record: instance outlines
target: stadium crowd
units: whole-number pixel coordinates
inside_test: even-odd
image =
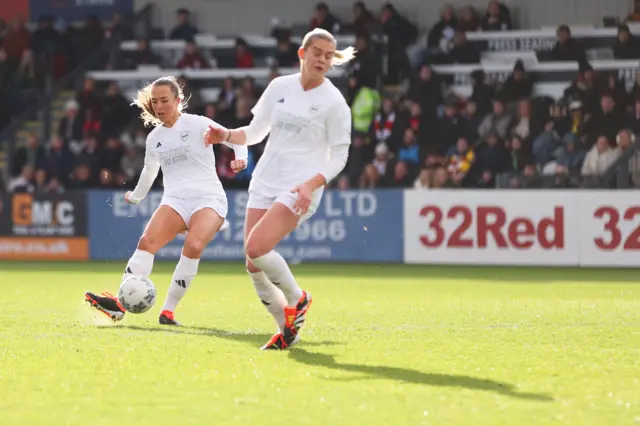
[[[484,15],[467,6],[459,12],[446,5],[439,20],[426,35],[427,47],[417,58],[409,58],[406,49],[420,37],[416,26],[389,4],[382,8],[377,18],[361,1],[354,4],[352,22],[342,23],[323,3],[318,4],[309,26],[356,33],[357,58],[348,67],[345,94],[353,114],[353,140],[347,169],[333,184],[340,188],[411,187],[429,189],[448,187],[483,188],[496,187],[498,176],[521,176],[507,179],[508,186],[531,186],[538,176],[554,176],[556,185],[581,186],[579,176],[601,176],[635,141],[634,134],[640,134],[640,75],[629,92],[615,75],[600,75],[589,65],[583,46],[572,38],[568,26],[558,27],[558,41],[551,54],[556,61],[579,61],[581,71],[559,100],[533,95],[533,83],[521,61],[517,61],[508,79],[500,84],[489,80],[480,68],[472,73],[472,94],[467,99],[453,94],[445,80],[432,69],[435,63],[479,63],[479,54],[466,39],[465,32],[480,29],[499,31],[514,27],[507,6],[491,0]],[[115,81],[103,86],[87,77],[75,98],[66,103],[66,113],[49,142],[32,135],[17,150],[10,166],[9,192],[28,191],[56,192],[73,189],[133,187],[143,166],[145,137],[147,132]],[[62,76],[85,54],[110,40],[131,39],[134,33],[118,18],[105,30],[99,21],[89,19],[81,37],[70,37],[71,29],[44,17],[31,35],[17,19],[8,30],[0,22],[0,88],[12,87],[16,81],[39,85],[35,64],[47,51],[54,54],[52,73]],[[252,108],[264,88],[258,87],[252,78],[226,79],[216,102],[206,103],[200,98],[198,84],[180,77],[189,100],[188,112],[205,115],[229,128],[249,124]],[[211,58],[201,52],[193,39],[198,30],[190,21],[189,10],[177,11],[178,22],[168,38],[187,40],[184,55],[174,64],[150,49],[149,39],[139,39],[137,51],[110,55],[105,66],[112,69],[132,69],[144,64],[183,69],[212,67]],[[217,171],[226,187],[245,188],[265,143],[251,147],[248,169],[236,175],[228,167],[234,153],[224,147],[216,147]],[[278,39],[271,79],[278,75],[278,68],[297,66],[296,48],[289,31],[275,31],[271,34]],[[639,44],[626,25],[620,25],[618,41],[614,48],[615,58],[639,58]],[[256,66],[250,46],[239,38],[232,61],[215,60],[217,68],[250,68]],[[389,63],[384,76],[373,45],[372,34],[384,33]],[[634,155],[629,162],[632,184],[640,185],[640,156]],[[386,92],[381,83],[402,83],[400,91]]]

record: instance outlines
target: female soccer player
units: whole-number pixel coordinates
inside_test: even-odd
[[[245,226],[245,251],[247,259],[247,269],[262,302],[277,322],[279,330],[261,349],[284,349],[295,343],[312,300],[310,295],[299,287],[284,258],[273,249],[282,239],[317,210],[325,185],[340,173],[346,164],[351,138],[351,113],[343,95],[325,76],[331,66],[345,63],[351,60],[355,52],[353,48],[337,51],[335,38],[326,30],[316,29],[306,35],[298,52],[301,65],[300,73],[276,78],[270,83],[252,111],[254,117],[249,125],[238,129],[222,129],[212,126],[205,135],[205,143],[214,144],[227,141],[239,145],[260,143],[270,133],[265,151],[255,170],[250,184]]]
[[[147,137],[144,167],[135,189],[125,194],[127,203],[138,204],[146,197],[161,167],[163,174],[164,193],[160,205],[153,215],[140,239],[136,250],[128,262],[123,279],[132,274],[148,277],[151,273],[155,254],[179,234],[188,230],[181,256],[174,273],[159,319],[160,324],[180,325],[174,318],[174,311],[197,273],[200,258],[203,250],[221,228],[229,226],[225,219],[228,207],[226,195],[216,172],[213,149],[204,143],[203,137],[206,129],[220,125],[205,117],[183,113],[186,105],[181,88],[173,77],[165,77],[157,80],[139,91],[135,104],[142,109],[141,117],[146,126],[156,126]],[[116,321],[124,318],[125,310],[115,297],[107,293],[100,297],[88,291],[84,297],[94,307]],[[235,150],[235,160],[230,163],[234,172],[246,168],[247,148],[229,144]]]

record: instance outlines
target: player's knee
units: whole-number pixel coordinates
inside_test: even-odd
[[[264,255],[269,251],[268,247],[258,239],[250,237],[247,241],[245,245],[245,252],[246,256],[250,259],[255,259],[260,257]]]
[[[139,240],[137,248],[141,250],[153,253],[157,250],[157,241],[155,237],[150,234],[144,233]]]
[[[246,258],[246,269],[248,273],[256,273],[262,271],[254,265],[249,259],[250,258]]]
[[[204,243],[196,239],[187,239],[184,244],[183,251],[185,256],[192,258],[200,258],[201,255],[204,249],[205,245]]]

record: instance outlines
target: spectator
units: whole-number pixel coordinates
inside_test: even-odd
[[[584,47],[576,40],[572,38],[570,28],[566,25],[560,25],[557,30],[557,41],[551,53],[551,58],[556,61],[575,61],[579,63],[583,63],[587,62],[586,53]]]
[[[284,39],[278,39],[276,46],[275,62],[278,67],[286,68],[291,67],[298,67],[299,63],[298,52],[299,46],[293,44],[289,38]]]
[[[185,50],[183,55],[177,65],[177,69],[209,69],[210,67],[208,62],[201,53],[197,47],[194,41],[188,41],[185,46]]]
[[[391,98],[385,97],[382,102],[382,107],[375,116],[373,122],[373,132],[374,144],[376,145],[382,142],[388,142],[389,146],[395,144],[393,136],[397,133],[396,126],[396,108],[395,104]]]
[[[581,147],[580,139],[575,135],[570,133],[565,136],[563,141],[564,143],[563,149],[558,158],[555,173],[557,174],[572,175],[580,174],[586,153]]]
[[[627,164],[629,176],[629,184],[636,187],[640,187],[640,153],[635,146],[636,140],[634,133],[627,129],[623,129],[618,135],[617,143],[622,156],[630,150],[636,151],[630,154],[630,156]]]
[[[248,76],[242,80],[240,89],[238,90],[239,97],[243,97],[247,99],[252,104],[256,102],[260,98],[261,93],[256,86],[255,81],[252,77]]]
[[[12,22],[11,28],[4,37],[3,44],[3,48],[7,55],[9,62],[14,70],[18,69],[25,60],[27,54],[30,50],[31,46],[31,36],[22,19],[17,16]]]
[[[33,182],[33,193],[44,193],[48,192],[48,177],[44,169],[37,169],[35,172]]]
[[[113,172],[108,169],[102,169],[99,173],[99,189],[113,189],[117,187],[115,183],[114,176]]]
[[[79,164],[75,169],[72,174],[69,185],[69,189],[76,190],[86,190],[95,187],[95,181],[92,179],[90,167],[85,164]]]
[[[606,86],[604,89],[605,92],[610,94],[615,104],[616,109],[618,113],[625,114],[627,109],[628,94],[627,93],[623,81],[618,78],[615,74],[611,74],[607,77]]]
[[[596,143],[586,155],[581,171],[582,176],[602,176],[613,164],[620,157],[621,153],[620,149],[616,148],[612,148],[612,144],[606,135],[603,134],[598,136]]]
[[[356,186],[365,168],[367,163],[371,160],[372,156],[371,145],[367,139],[366,134],[358,133],[354,133],[351,146],[350,145],[346,169],[346,172],[351,186]]]
[[[576,135],[581,135],[581,129],[583,121],[582,107],[580,101],[572,101],[569,106],[569,113],[571,116],[571,121],[567,115],[565,109],[564,104],[560,102],[556,102],[550,106],[549,119],[545,126],[545,130],[549,131],[549,128],[561,138],[567,133],[574,130]]]
[[[518,102],[517,114],[513,122],[513,126],[510,133],[520,135],[524,140],[528,139],[532,139],[543,131],[543,122],[532,115],[532,111],[531,100],[525,99]]]
[[[237,94],[236,81],[231,77],[227,77],[224,81],[222,90],[219,94],[217,102],[219,107],[224,110],[228,108],[235,108],[235,102]]]
[[[463,32],[474,32],[482,30],[482,24],[479,18],[476,10],[471,6],[465,6],[462,11],[458,24],[458,29]]]
[[[632,107],[640,97],[640,72],[636,73],[636,78],[633,85],[629,91],[628,98],[628,105]]]
[[[310,22],[310,31],[316,28],[320,28],[335,34],[339,32],[340,28],[340,24],[337,18],[331,13],[327,4],[323,2],[316,4],[315,13],[313,17]]]
[[[471,73],[472,94],[469,100],[475,102],[477,106],[478,114],[483,117],[491,112],[493,99],[496,91],[494,86],[486,82],[486,77],[484,72],[481,68]]]
[[[69,142],[73,140],[82,140],[83,121],[79,114],[79,104],[76,100],[72,99],[67,102],[65,108],[65,116],[60,119],[57,134],[66,141]]]
[[[515,102],[532,96],[533,90],[533,83],[526,73],[524,67],[522,60],[518,60],[515,64],[512,73],[505,82],[497,95],[507,103]]]
[[[42,167],[45,155],[45,149],[40,145],[36,135],[34,134],[29,134],[26,140],[25,146],[18,148],[14,154],[12,166],[10,171],[12,176],[17,176],[23,170],[25,166],[30,166],[32,170]]]
[[[452,185],[446,168],[442,166],[439,166],[434,169],[433,178],[432,182],[431,189],[443,189],[452,187]]]
[[[485,140],[490,133],[496,133],[500,139],[506,139],[512,124],[513,117],[506,112],[503,101],[499,99],[495,99],[493,102],[493,113],[488,115],[482,122],[478,130],[479,137]]]
[[[235,58],[235,68],[254,68],[254,61],[252,53],[250,51],[249,46],[244,39],[239,38],[236,39]]]
[[[366,188],[371,189],[391,180],[393,165],[389,157],[389,150],[386,144],[382,142],[375,146],[375,156],[372,162],[365,167],[360,182],[360,188]]]
[[[410,166],[418,166],[420,163],[420,147],[417,142],[416,135],[414,130],[410,128],[406,128],[404,132],[403,140],[403,144],[398,150],[398,160],[406,163]]]
[[[353,129],[357,132],[366,133],[370,128],[373,120],[380,107],[380,94],[372,87],[360,84],[358,80],[354,78],[350,80],[354,80],[356,85],[355,90],[355,95],[351,106]]]
[[[465,120],[465,126],[468,130],[464,133],[468,140],[473,146],[478,139],[478,129],[484,117],[481,115],[477,109],[477,105],[473,100],[468,100],[465,108],[460,117]]]
[[[400,15],[396,8],[392,4],[388,3],[381,8],[380,21],[382,25],[382,32],[387,36],[387,52],[388,64],[387,79],[386,83],[391,84],[397,84],[410,75],[411,68],[407,54],[406,49],[417,40],[418,35],[418,31],[417,27],[404,17]]]
[[[162,59],[151,50],[149,43],[147,39],[142,38],[138,40],[137,46],[137,50],[132,53],[128,66],[130,68],[136,68],[147,65],[158,66],[162,66]]]
[[[34,176],[34,167],[26,163],[22,168],[20,174],[14,178],[10,180],[7,187],[7,191],[11,193],[32,193],[34,190],[33,180]]]
[[[449,51],[457,28],[459,28],[457,19],[455,15],[455,11],[451,5],[445,5],[442,9],[440,19],[433,27],[430,31],[427,40],[427,47],[430,49],[438,49],[444,52]]]
[[[444,114],[439,120],[437,126],[437,132],[435,136],[435,140],[431,140],[426,150],[427,154],[435,154],[442,155],[446,153],[449,149],[455,145],[459,137],[463,137],[469,134],[469,130],[464,126],[464,122],[459,115],[455,99],[448,99],[445,105]]]
[[[59,35],[53,26],[53,16],[46,15],[40,17],[38,20],[37,28],[33,33],[31,37],[31,46],[37,58],[46,54],[52,54],[56,51],[59,41]]]
[[[476,49],[467,39],[465,33],[457,29],[454,38],[454,46],[449,53],[449,60],[451,63],[470,64],[475,64],[480,62],[480,54]]]
[[[591,65],[587,62],[580,64],[580,70],[577,78],[570,87],[565,90],[564,97],[570,101],[581,100],[583,110],[587,114],[592,114],[598,111],[600,98],[600,83]]]
[[[640,43],[636,37],[632,35],[629,28],[626,24],[623,24],[618,26],[618,34],[616,43],[613,47],[614,58],[619,60],[640,59]]]
[[[511,17],[509,9],[505,5],[494,0],[489,3],[485,17],[483,20],[482,27],[484,31],[507,31],[512,29]]]
[[[520,136],[515,135],[508,141],[507,146],[509,153],[508,157],[509,159],[509,165],[508,170],[517,173],[523,173],[528,167],[533,166],[535,170],[535,163],[530,149],[527,149]]]
[[[357,51],[355,57],[348,65],[349,74],[357,79],[363,86],[371,88],[377,88],[377,80],[379,73],[379,63],[375,55],[369,46],[369,40],[363,36],[356,36],[356,46]]]
[[[101,167],[103,159],[103,153],[99,146],[97,136],[94,134],[89,134],[83,142],[83,148],[77,158],[77,163],[87,165],[91,173],[93,180],[97,179],[97,172]]]
[[[509,154],[503,143],[499,139],[497,134],[493,133],[488,135],[485,143],[481,144],[478,152],[477,165],[480,176],[478,187],[484,188],[495,187],[495,177],[509,168]]]
[[[177,78],[178,85],[183,88],[182,89],[185,99],[188,99],[187,112],[191,113],[195,113],[201,108],[202,104],[202,99],[199,91],[194,89],[190,81],[186,77],[182,75]]]
[[[640,135],[640,97],[635,102],[632,112],[629,115],[627,122],[627,127],[636,135]]]
[[[419,173],[418,176],[414,182],[413,189],[428,189],[430,188],[433,172],[433,171],[427,168],[422,168]]]
[[[412,175],[409,165],[403,161],[399,161],[395,163],[393,170],[393,174],[391,182],[388,182],[386,186],[390,186],[398,188],[411,188],[416,177]]]
[[[62,138],[58,136],[54,136],[44,160],[44,168],[50,178],[56,178],[64,185],[68,182],[70,174],[74,168],[75,159],[73,154],[67,146]]]
[[[123,148],[122,144],[120,140],[116,138],[108,138],[106,144],[105,148],[101,154],[101,165],[103,170],[107,170],[115,174],[119,172],[122,158],[123,154]]]
[[[85,59],[94,56],[97,51],[99,50],[104,40],[104,31],[101,23],[96,16],[89,16],[85,22],[85,26],[80,29],[78,37],[76,40],[77,45],[76,45],[78,57]],[[91,64],[97,66],[96,62]]]
[[[85,123],[100,120],[102,112],[102,106],[103,100],[99,91],[97,90],[95,82],[92,78],[87,77],[84,81],[82,90],[77,93],[76,99],[79,105]]]
[[[461,186],[468,175],[476,159],[475,154],[465,137],[459,137],[455,145],[447,151],[448,165],[448,171],[450,175],[450,178],[456,186]]]
[[[416,100],[420,104],[425,118],[429,121],[435,120],[438,107],[444,102],[443,95],[443,85],[438,76],[434,73],[430,65],[425,64],[421,66],[417,77],[412,80],[408,92],[412,98]]]
[[[368,10],[364,2],[358,0],[353,6],[353,11],[354,19],[353,23],[356,36],[361,36],[368,39],[371,35],[373,31],[375,24],[375,19],[371,11]]]
[[[624,116],[620,114],[616,107],[613,97],[610,94],[606,93],[601,97],[600,110],[596,113],[584,124],[584,131],[587,136],[587,147],[592,147],[598,137],[603,136],[610,142],[615,141],[617,133],[624,126]]]
[[[0,46],[0,93],[4,90],[8,90],[11,86],[13,79],[13,70],[11,65],[9,62],[8,57],[5,50]]]
[[[198,30],[190,21],[190,11],[184,8],[179,8],[176,13],[177,17],[177,24],[171,32],[170,35],[170,39],[174,40],[178,40],[193,41],[196,34],[198,34]]]
[[[117,82],[110,82],[102,102],[102,115],[101,122],[102,136],[106,138],[116,137],[120,135],[124,128],[133,118],[133,113],[128,101],[121,93]]]

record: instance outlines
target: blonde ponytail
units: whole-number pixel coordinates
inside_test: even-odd
[[[354,47],[350,46],[342,50],[337,50],[332,61],[332,66],[337,66],[345,64],[349,62],[354,59],[357,52]]]

